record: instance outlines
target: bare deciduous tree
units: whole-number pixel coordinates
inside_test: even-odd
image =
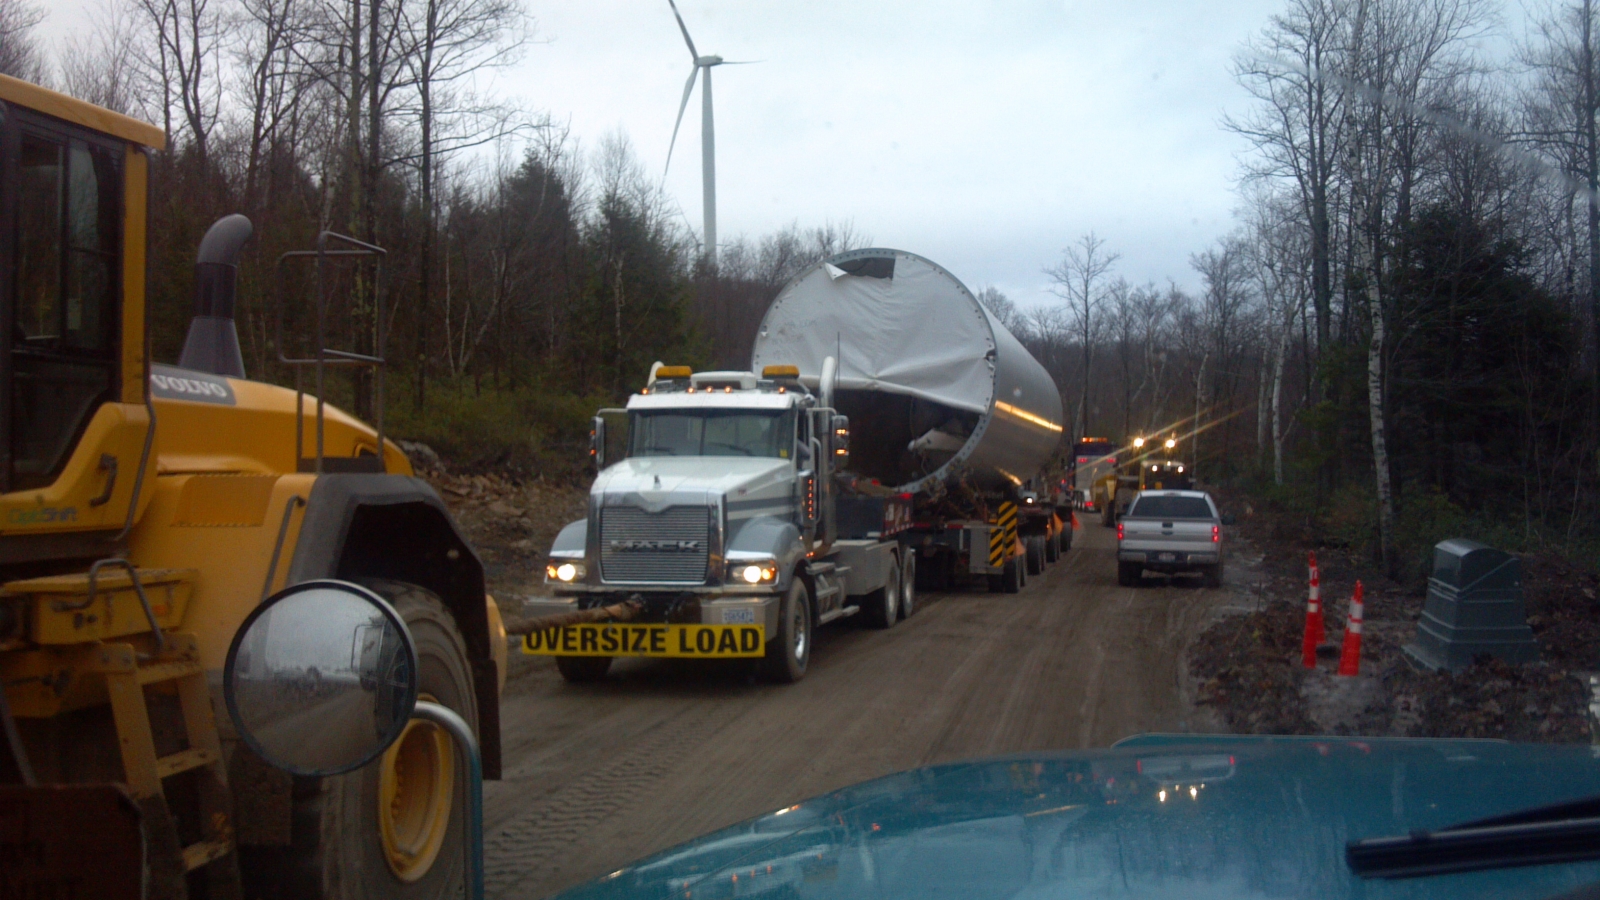
[[[0,73],[29,81],[40,82],[45,80],[45,61],[34,30],[45,19],[45,9],[23,0],[0,0]]]
[[[1106,251],[1104,241],[1091,231],[1063,251],[1061,262],[1044,270],[1053,281],[1052,291],[1066,301],[1074,337],[1081,342],[1082,366],[1081,378],[1082,384],[1074,427],[1075,435],[1080,437],[1088,433],[1089,401],[1092,357],[1099,321],[1096,313],[1104,297],[1104,281],[1120,258],[1120,254]]]
[[[1017,335],[1027,327],[1023,312],[1002,292],[992,285],[984,287],[977,292],[976,298],[1012,335]]]
[[[70,35],[65,39],[59,61],[62,88],[66,93],[119,113],[133,115],[140,113],[146,95],[132,59],[136,34],[127,7],[118,2],[107,2],[96,12],[89,30]]]

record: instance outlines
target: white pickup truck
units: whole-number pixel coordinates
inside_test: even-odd
[[[1117,524],[1118,560],[1118,583],[1124,586],[1135,586],[1144,570],[1166,573],[1200,572],[1207,587],[1220,587],[1225,561],[1222,525],[1232,525],[1232,518],[1221,515],[1209,494],[1199,491],[1141,491]]]

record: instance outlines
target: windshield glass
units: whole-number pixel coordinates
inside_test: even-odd
[[[1136,517],[1171,519],[1209,519],[1214,517],[1209,504],[1204,498],[1183,496],[1146,496],[1138,499],[1128,515]]]
[[[630,456],[731,456],[787,458],[791,456],[794,438],[794,419],[791,412],[780,410],[711,410],[684,409],[641,412],[634,413],[631,422]]]

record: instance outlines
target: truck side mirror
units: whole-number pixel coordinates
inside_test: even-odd
[[[598,472],[605,467],[606,425],[604,417],[598,415],[592,418],[591,423],[589,454]]]
[[[834,415],[831,422],[832,438],[832,454],[834,467],[842,469],[849,465],[850,453],[850,424],[847,416]]]

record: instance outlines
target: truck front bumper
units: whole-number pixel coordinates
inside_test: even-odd
[[[700,613],[699,622],[703,624],[762,624],[767,640],[777,632],[780,597],[776,594],[747,596],[703,596],[698,601]],[[532,618],[575,612],[579,609],[579,597],[574,594],[532,598],[524,602],[523,615]],[[620,592],[606,599],[605,603],[616,603],[625,600],[627,595]]]

